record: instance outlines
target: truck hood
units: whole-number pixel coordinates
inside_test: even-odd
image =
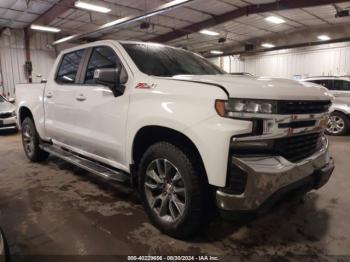
[[[8,102],[0,102],[0,113],[6,112],[10,112],[15,110],[15,106]]]
[[[298,82],[293,80],[276,78],[243,76],[235,76],[226,74],[228,75],[178,75],[171,78],[185,81],[189,81],[211,83],[218,85],[220,85],[226,89],[230,97],[243,98],[263,99],[282,100],[331,100],[333,96],[325,89],[315,84]]]

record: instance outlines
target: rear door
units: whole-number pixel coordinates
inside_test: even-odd
[[[58,68],[53,81],[49,81],[45,89],[44,99],[45,113],[45,127],[48,137],[63,143],[70,145],[72,144],[76,136],[76,119],[74,113],[75,108],[76,96],[79,86],[79,78],[82,68],[84,55],[86,51],[84,48],[80,50],[74,51],[63,55],[58,65]]]
[[[126,123],[129,98],[124,94],[115,96],[109,87],[97,84],[93,78],[95,69],[110,68],[115,68],[121,64],[123,77],[127,80],[127,73],[122,63],[117,54],[117,50],[112,46],[105,45],[91,48],[87,56],[81,78],[81,83],[78,93],[76,93],[75,107],[76,113],[76,125],[77,135],[74,142],[77,147],[97,157],[98,160],[114,165],[119,168],[123,169],[125,160],[125,151]],[[126,90],[128,84],[126,82]]]

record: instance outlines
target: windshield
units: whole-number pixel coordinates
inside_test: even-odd
[[[224,74],[226,73],[216,66],[200,56],[188,51],[161,45],[153,44],[122,44],[125,49],[140,71],[148,75],[171,77],[177,75],[211,75]]]

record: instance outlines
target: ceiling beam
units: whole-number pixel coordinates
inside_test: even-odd
[[[37,19],[34,20],[31,24],[45,25],[49,25],[55,19],[67,11],[71,8],[74,7],[74,4],[76,0],[61,0],[61,1],[54,5],[50,8],[44,13],[40,15]]]
[[[320,42],[320,41],[309,42],[299,43],[288,45],[278,46],[273,48],[265,49],[261,49],[249,51],[245,51],[225,52],[224,54],[218,55],[207,55],[204,57],[210,58],[226,56],[235,55],[254,55],[260,53],[270,52],[273,51],[289,49],[306,47],[313,46],[314,46],[337,43],[348,42],[350,41],[350,37],[346,37],[342,38],[338,38]]]
[[[172,31],[168,33],[149,39],[149,41],[156,42],[167,42],[187,35],[193,33],[198,32],[203,29],[204,29],[224,23],[225,23],[237,18],[254,14],[292,9],[310,7],[333,4],[336,3],[348,2],[350,0],[282,0],[269,3],[256,5],[256,4],[243,7],[234,10],[197,23],[192,24],[188,26],[178,29]]]
[[[167,2],[157,7],[142,14],[134,15],[127,16],[107,23],[98,27],[93,30],[87,32],[83,32],[79,34],[72,35],[55,41],[51,44],[55,45],[59,44],[63,42],[70,41],[82,38],[93,37],[99,34],[102,34],[109,31],[122,26],[152,17],[169,11],[192,2],[193,0],[172,0],[174,1]]]

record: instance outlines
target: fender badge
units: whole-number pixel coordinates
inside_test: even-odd
[[[156,84],[152,84],[144,83],[140,82],[142,83],[138,83],[135,87],[135,88],[140,89],[154,89],[156,86]]]

